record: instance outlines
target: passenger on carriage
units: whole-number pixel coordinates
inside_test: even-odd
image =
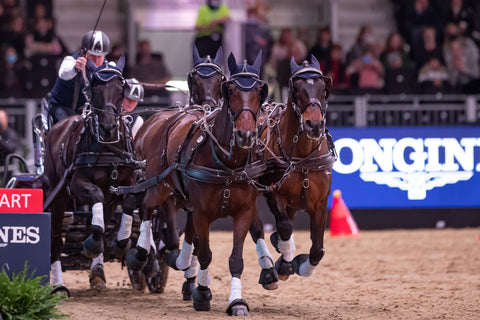
[[[80,112],[86,100],[85,96],[82,93],[85,86],[85,80],[89,80],[92,76],[92,72],[86,63],[88,58],[98,67],[107,63],[105,56],[110,52],[110,41],[107,35],[101,31],[90,31],[82,37],[82,48],[81,52],[77,52],[71,56],[66,56],[62,62],[58,73],[58,77],[52,90],[48,95],[49,111],[53,118],[53,123],[56,123],[63,119]]]
[[[141,83],[140,83],[134,78],[126,79],[124,92],[123,107],[123,113],[127,115],[134,111],[138,104],[138,102],[142,102],[144,97],[144,89]],[[129,126],[132,132],[132,136],[134,139],[137,132],[144,122],[144,120],[139,114],[133,114],[130,123],[129,121]]]

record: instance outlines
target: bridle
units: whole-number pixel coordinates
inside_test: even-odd
[[[219,66],[212,62],[210,56],[207,56],[206,61],[196,64],[192,70],[187,74],[187,82],[190,94],[190,104],[194,105],[192,91],[193,93],[193,87],[195,80],[195,76],[197,75],[203,79],[207,79],[212,77],[218,74],[221,75],[221,80],[222,84],[226,79],[223,71]],[[210,97],[215,105],[219,105],[219,101],[217,101],[212,97]],[[212,70],[208,71],[205,70]]]

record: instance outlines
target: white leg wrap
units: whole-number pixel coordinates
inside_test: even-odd
[[[133,221],[133,217],[124,213],[123,212],[121,221],[120,228],[117,234],[117,240],[122,240],[127,239],[129,238],[131,234],[131,230]]]
[[[98,257],[92,259],[91,266],[91,271],[95,265],[99,264],[104,265],[104,257],[102,252]]]
[[[158,247],[158,249],[159,251],[163,249],[166,245],[163,241],[164,240],[160,240]]]
[[[150,241],[152,236],[152,224],[151,220],[144,220],[146,221],[142,221],[140,228],[140,234],[137,242],[137,246],[139,246],[145,249],[149,254],[151,245]]]
[[[190,267],[185,271],[184,276],[186,278],[191,278],[197,276],[199,269],[199,264],[197,256],[193,255],[192,256],[190,264]]]
[[[290,238],[288,241],[284,241],[280,239],[279,238],[278,247],[279,250],[282,254],[283,259],[287,262],[291,262],[293,260],[295,252],[295,244],[293,236],[293,234],[291,234]]]
[[[315,271],[316,268],[317,267],[310,264],[310,263],[308,258],[305,262],[300,265],[299,270],[299,274],[304,277],[308,277],[312,276]]]
[[[198,276],[197,280],[199,285],[204,286],[209,286],[211,281],[209,273],[209,269],[208,268],[204,270],[200,269],[198,272]]]
[[[189,267],[192,257],[194,247],[193,244],[190,244],[184,240],[182,246],[179,256],[177,258],[176,262],[176,266],[179,270],[183,270]]]
[[[153,232],[154,231],[150,232],[150,245],[153,249],[155,254],[157,253],[157,250],[155,242],[153,236]]]
[[[54,286],[59,285],[64,285],[63,280],[61,263],[60,260],[58,260],[51,264],[52,283]]]
[[[273,258],[270,253],[266,244],[265,240],[260,238],[259,240],[258,238],[256,245],[256,249],[257,251],[259,264],[262,269],[269,269],[273,267]]]
[[[242,299],[242,286],[240,278],[232,277],[231,284],[231,289],[229,298],[228,302],[229,304],[235,300],[238,299]]]
[[[103,204],[99,202],[97,203],[95,203],[92,208],[92,225],[100,226],[104,232],[105,229],[104,222],[103,208]]]

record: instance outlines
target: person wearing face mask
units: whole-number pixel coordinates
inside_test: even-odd
[[[25,83],[27,83],[28,75],[28,71],[23,61],[19,56],[15,48],[10,45],[5,45],[2,50],[2,58],[0,62],[0,98],[19,97],[25,97],[26,91]]]
[[[225,23],[230,20],[230,15],[229,8],[219,0],[207,0],[207,4],[200,6],[195,26],[195,29],[197,33],[195,39],[195,45],[198,49],[200,56],[205,56],[209,55],[213,59],[218,49],[222,44],[224,27]]]
[[[49,111],[53,119],[54,124],[80,111],[87,99],[82,92],[85,87],[85,82],[84,78],[90,79],[93,71],[87,65],[87,59],[91,60],[94,64],[98,67],[107,63],[105,56],[110,52],[110,41],[107,35],[101,31],[89,31],[82,39],[82,51],[77,52],[71,56],[66,56],[61,63],[58,73],[58,77],[53,88],[48,95],[48,101],[50,105]],[[79,97],[74,97],[76,89]],[[80,80],[76,79],[80,76]]]

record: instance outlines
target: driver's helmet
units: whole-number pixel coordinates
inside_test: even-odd
[[[82,39],[82,48],[87,50],[87,52],[93,55],[98,56],[104,56],[108,54],[111,48],[110,44],[110,40],[104,32],[100,31],[95,31],[91,30],[84,35]]]
[[[144,97],[144,89],[142,85],[139,81],[134,78],[130,78],[132,79],[126,79],[125,82],[124,97],[140,102],[142,102]]]

